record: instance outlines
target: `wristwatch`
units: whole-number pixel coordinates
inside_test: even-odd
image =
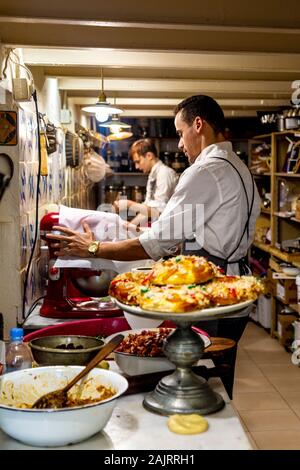
[[[88,251],[91,255],[96,256],[98,250],[100,245],[100,241],[93,241],[89,244],[88,249]]]

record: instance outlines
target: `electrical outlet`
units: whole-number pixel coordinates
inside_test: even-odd
[[[63,124],[70,124],[71,122],[71,111],[68,109],[61,109],[60,114],[60,122]]]
[[[29,101],[31,100],[32,92],[32,86],[27,78],[14,78],[12,79],[13,91],[13,99],[16,101]]]

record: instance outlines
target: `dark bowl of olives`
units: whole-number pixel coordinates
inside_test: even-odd
[[[54,365],[86,365],[98,352],[104,346],[104,341],[95,337],[75,335],[54,335],[52,336],[48,336],[36,338],[28,343],[31,349],[32,354],[35,361],[39,366]]]

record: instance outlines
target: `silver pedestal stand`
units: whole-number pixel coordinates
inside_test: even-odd
[[[251,304],[253,300],[238,304],[222,307],[213,308],[179,314],[167,312],[153,312],[142,310],[137,307],[132,307],[116,301],[117,305],[124,310],[135,315],[145,317],[172,321],[177,325],[177,329],[165,340],[164,348],[164,352],[170,361],[176,365],[176,369],[173,373],[162,378],[159,382],[154,391],[146,395],[143,402],[144,407],[150,411],[164,415],[177,414],[188,414],[195,413],[203,415],[209,414],[220,410],[225,404],[223,398],[217,393],[212,390],[205,379],[193,373],[191,369],[203,355],[204,347],[204,343],[200,335],[194,332],[191,327],[193,323],[199,320],[213,320],[224,317],[233,312],[241,310]]]
[[[223,398],[217,393],[212,390],[205,379],[193,373],[191,367],[202,357],[204,349],[204,343],[201,337],[191,329],[191,323],[186,322],[176,321],[177,329],[167,339],[164,346],[164,352],[170,361],[176,365],[175,371],[170,375],[163,377],[159,382],[154,391],[145,396],[143,404],[146,409],[160,414],[167,415],[176,413],[183,414],[187,414],[196,413],[204,415],[212,413],[221,409],[225,404]]]

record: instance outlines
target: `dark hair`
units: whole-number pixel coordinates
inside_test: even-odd
[[[134,142],[130,148],[129,153],[130,157],[132,157],[134,153],[136,153],[143,156],[144,155],[148,152],[150,152],[154,154],[156,158],[160,158],[158,156],[158,152],[155,144],[153,140],[148,138],[144,139],[141,139]]]
[[[225,126],[225,119],[224,114],[222,109],[219,105],[214,99],[209,96],[205,95],[194,95],[182,101],[175,107],[174,112],[175,117],[181,110],[181,116],[182,120],[186,122],[190,125],[193,123],[194,119],[198,116],[205,120],[213,129],[215,133],[224,132]]]

